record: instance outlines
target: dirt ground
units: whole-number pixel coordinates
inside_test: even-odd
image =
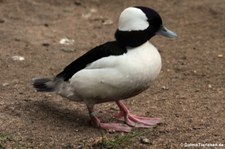
[[[0,148],[60,148],[64,149],[83,148],[142,148],[146,149],[179,148],[197,145],[217,144],[216,148],[225,148],[225,48],[225,0],[169,0],[148,1],[144,0],[92,0],[88,1],[76,0],[0,0],[0,81]],[[130,134],[101,131],[89,125],[88,113],[84,104],[70,101],[56,95],[37,93],[32,89],[31,80],[35,77],[45,76],[52,77],[62,70],[65,66],[90,49],[109,40],[113,40],[120,13],[125,7],[139,5],[151,7],[160,13],[166,26],[177,33],[178,38],[174,40],[167,39],[163,37],[154,37],[151,41],[160,51],[163,62],[162,72],[152,86],[145,92],[124,102],[135,114],[144,116],[161,117],[164,123],[152,129],[134,129]],[[96,106],[99,117],[105,122],[116,121],[112,116],[119,110],[114,103],[105,103]],[[63,38],[68,38],[75,41],[70,45],[63,45],[58,42]],[[12,56],[21,56],[26,59],[22,61],[13,60]],[[139,140],[144,138],[148,140],[146,144]]]

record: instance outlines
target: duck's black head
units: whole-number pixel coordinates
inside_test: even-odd
[[[120,15],[118,28],[115,34],[116,39],[121,45],[125,46],[136,47],[144,43],[154,36],[154,35],[159,34],[167,37],[172,38],[176,37],[176,34],[163,26],[162,20],[160,16],[155,10],[145,7],[139,6],[135,6],[137,7],[130,7],[125,9]]]

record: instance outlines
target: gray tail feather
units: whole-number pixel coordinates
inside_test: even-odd
[[[33,80],[32,78],[32,83],[33,87],[37,90],[35,91],[42,92],[54,92],[56,89],[56,82],[55,82],[52,80],[48,78],[34,78]]]

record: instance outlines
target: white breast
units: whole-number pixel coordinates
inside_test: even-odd
[[[148,88],[151,82],[156,78],[159,73],[161,69],[161,59],[160,55],[157,50],[153,45],[148,42],[138,47],[134,48],[128,48],[128,53],[118,56],[112,56],[103,58],[96,61],[92,63],[84,69],[76,73],[69,81],[70,81],[68,89],[71,90],[65,92],[61,91],[61,95],[76,101],[80,100],[80,99],[84,101],[88,104],[92,104],[115,100],[128,98],[137,94]]]
[[[139,77],[143,79],[145,81],[151,81],[155,79],[158,75],[161,69],[161,57],[158,51],[151,43],[147,42],[142,45],[138,47],[129,49],[127,56],[128,61],[124,61],[124,63],[128,63],[120,66],[125,67],[126,67],[126,68],[123,68],[125,71],[128,65],[131,67],[126,71],[128,71],[134,79]],[[133,69],[133,73],[131,70],[130,69]]]

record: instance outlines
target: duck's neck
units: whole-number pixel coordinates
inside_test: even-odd
[[[150,32],[146,30],[140,31],[121,31],[117,29],[117,31],[115,33],[115,37],[118,42],[123,46],[130,47],[137,47],[145,43],[146,42],[156,34]]]

